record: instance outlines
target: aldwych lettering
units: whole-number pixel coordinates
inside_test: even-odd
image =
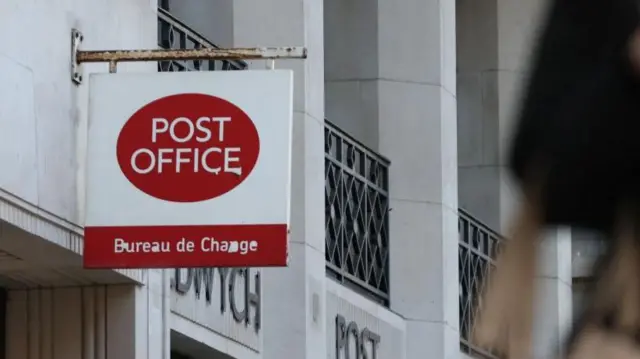
[[[350,342],[352,337],[355,342],[355,359],[377,359],[377,348],[381,339],[379,335],[366,328],[360,330],[356,322],[353,321],[347,322],[343,316],[338,314],[336,317],[336,359],[351,359]],[[372,349],[369,352],[367,349],[368,347]]]
[[[247,326],[251,324],[250,313],[250,307],[254,308],[253,326],[257,332],[260,328],[261,307],[261,291],[260,272],[256,273],[253,279],[254,287],[254,291],[251,293],[250,284],[251,280],[249,268],[190,268],[188,269],[175,269],[174,277],[171,284],[175,291],[182,295],[187,294],[193,285],[196,298],[200,298],[201,294],[204,292],[206,302],[211,303],[215,279],[217,276],[219,282],[220,304],[220,310],[223,315],[227,310],[227,301],[234,320],[238,323],[243,323]],[[237,290],[243,290],[244,294],[242,309],[238,305]],[[242,278],[244,286],[237,288],[236,283],[238,277]]]

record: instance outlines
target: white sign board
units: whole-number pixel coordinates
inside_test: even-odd
[[[291,169],[293,74],[287,70],[266,70],[262,71],[229,71],[122,74],[92,74],[90,80],[90,99],[86,181],[86,209],[84,265],[90,268],[131,268],[283,266],[287,264]]]

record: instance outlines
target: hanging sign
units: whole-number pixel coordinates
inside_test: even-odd
[[[95,74],[90,77],[90,103],[87,145],[84,265],[88,268],[132,268],[285,266],[287,262],[290,195],[293,82],[292,72],[285,70],[246,71],[132,74]]]

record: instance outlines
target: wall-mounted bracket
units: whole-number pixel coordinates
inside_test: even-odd
[[[72,40],[71,69],[72,81],[77,84],[82,83],[82,77],[81,65],[86,62],[109,62],[109,72],[116,73],[118,62],[147,62],[177,60],[264,60],[289,59],[307,59],[307,49],[303,47],[267,47],[245,48],[221,48],[209,47],[194,49],[153,49],[131,50],[115,50],[81,51],[80,46],[84,36],[77,30],[73,29],[71,34]],[[270,61],[267,65],[269,69],[274,67],[274,61]]]
[[[79,53],[80,45],[83,40],[83,36],[81,32],[75,29],[72,29],[71,36],[71,77],[72,81],[76,84],[81,84],[83,79],[81,68],[81,64],[78,62],[77,55]]]

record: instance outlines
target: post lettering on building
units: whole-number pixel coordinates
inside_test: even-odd
[[[366,328],[360,329],[355,321],[347,321],[344,316],[337,314],[336,319],[336,359],[377,359],[377,349],[381,339],[379,335]],[[351,357],[351,353],[355,353],[355,357]]]
[[[248,268],[191,268],[187,269],[175,269],[174,276],[171,284],[173,289],[180,295],[185,295],[192,290],[197,300],[203,297],[205,301],[210,305],[215,294],[220,296],[220,313],[224,314],[230,311],[235,322],[247,326],[253,326],[256,332],[260,331],[261,307],[261,279],[259,271],[252,278]],[[238,286],[237,282],[241,277],[242,285]],[[255,315],[251,316],[252,307]],[[253,289],[250,287],[253,282]]]

